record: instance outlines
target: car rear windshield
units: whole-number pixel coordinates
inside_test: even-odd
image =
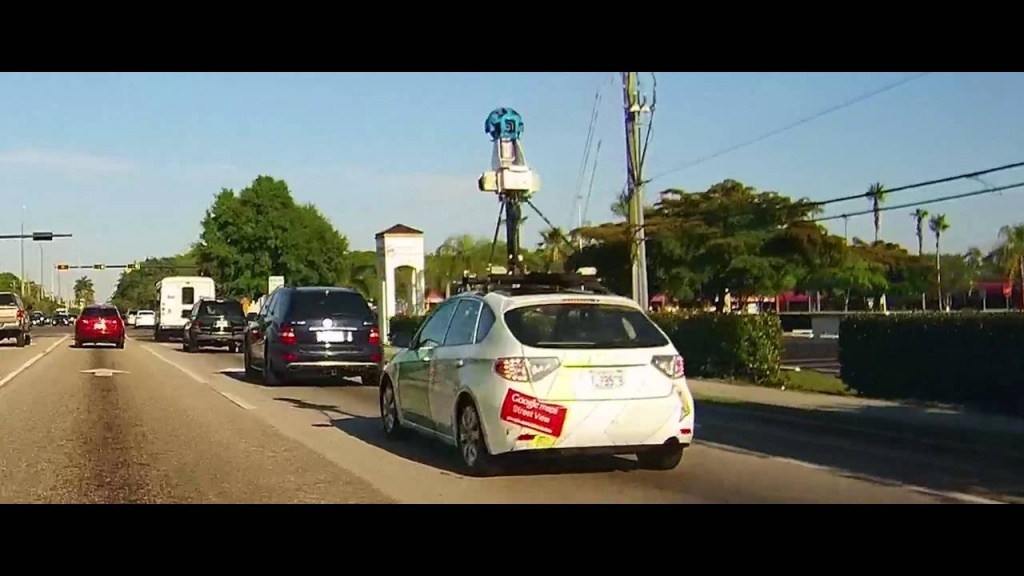
[[[138,311],[137,316],[149,316],[154,315],[156,314],[152,311],[148,310],[142,310]]]
[[[117,317],[118,313],[116,308],[106,307],[98,307],[94,308],[86,308],[81,315],[83,317],[97,317],[110,318]]]
[[[645,314],[638,310],[625,306],[593,304],[562,303],[520,307],[507,311],[504,315],[505,322],[516,339],[526,346],[542,348],[569,348],[592,349],[637,348],[660,347],[669,343],[661,332]]]
[[[240,318],[244,317],[244,313],[240,303],[236,301],[228,301],[222,302],[209,301],[201,303],[199,313],[202,316],[222,316],[232,318]]]
[[[332,316],[343,316],[368,320],[373,318],[372,312],[363,296],[356,292],[340,290],[326,290],[322,291],[297,291],[293,294],[288,315],[295,319],[318,318]]]
[[[0,306],[17,306],[17,300],[13,294],[0,294]]]

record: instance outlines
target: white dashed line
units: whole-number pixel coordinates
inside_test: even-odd
[[[237,396],[227,392],[223,392],[213,387],[209,381],[186,368],[166,358],[153,347],[145,345],[141,347],[153,355],[160,360],[175,368],[199,383],[207,385],[217,393],[240,408],[247,410],[254,410],[256,407]]]
[[[0,387],[1,387],[7,384],[46,355],[54,350],[61,343],[68,339],[68,336],[64,336],[49,346],[42,352],[35,355],[19,367],[5,376],[0,381]]]

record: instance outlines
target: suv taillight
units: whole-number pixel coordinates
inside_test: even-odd
[[[22,321],[20,320],[24,320],[25,314],[24,310],[19,309],[17,312],[17,320]]]
[[[377,326],[373,326],[370,330],[369,337],[369,343],[372,345],[380,345],[380,337],[379,330]]]
[[[298,341],[292,325],[288,323],[285,323],[281,325],[278,335],[278,338],[281,343],[288,345],[293,345]]]

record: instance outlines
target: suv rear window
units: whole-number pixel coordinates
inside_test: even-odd
[[[292,296],[288,314],[295,319],[312,318],[318,318],[328,316],[344,316],[369,320],[373,319],[373,314],[363,296],[356,292],[341,290],[307,291],[294,291]]]
[[[17,302],[16,297],[12,294],[0,294],[0,306],[17,306]]]
[[[245,316],[241,305],[238,301],[225,301],[221,302],[215,301],[205,301],[200,304],[198,312],[200,316],[222,316],[232,318],[241,318]]]
[[[107,318],[118,317],[118,313],[116,308],[106,307],[92,307],[94,308],[86,307],[80,316],[89,318],[94,317],[100,317]]]
[[[504,315],[506,324],[516,339],[526,346],[542,348],[607,349],[660,347],[669,344],[668,340],[645,314],[630,307],[602,304],[574,304],[549,304],[516,308],[508,311]]]

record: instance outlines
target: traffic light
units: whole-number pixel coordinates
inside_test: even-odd
[[[32,232],[32,241],[52,241],[54,238],[54,234],[51,232]]]
[[[57,270],[69,270],[69,265],[64,263],[61,263],[56,265]]]
[[[140,267],[139,263],[135,262],[132,263],[126,265],[126,270],[138,270],[141,268]]]
[[[98,270],[103,270],[105,269],[105,265],[103,264],[94,264],[93,267],[93,269]]]

